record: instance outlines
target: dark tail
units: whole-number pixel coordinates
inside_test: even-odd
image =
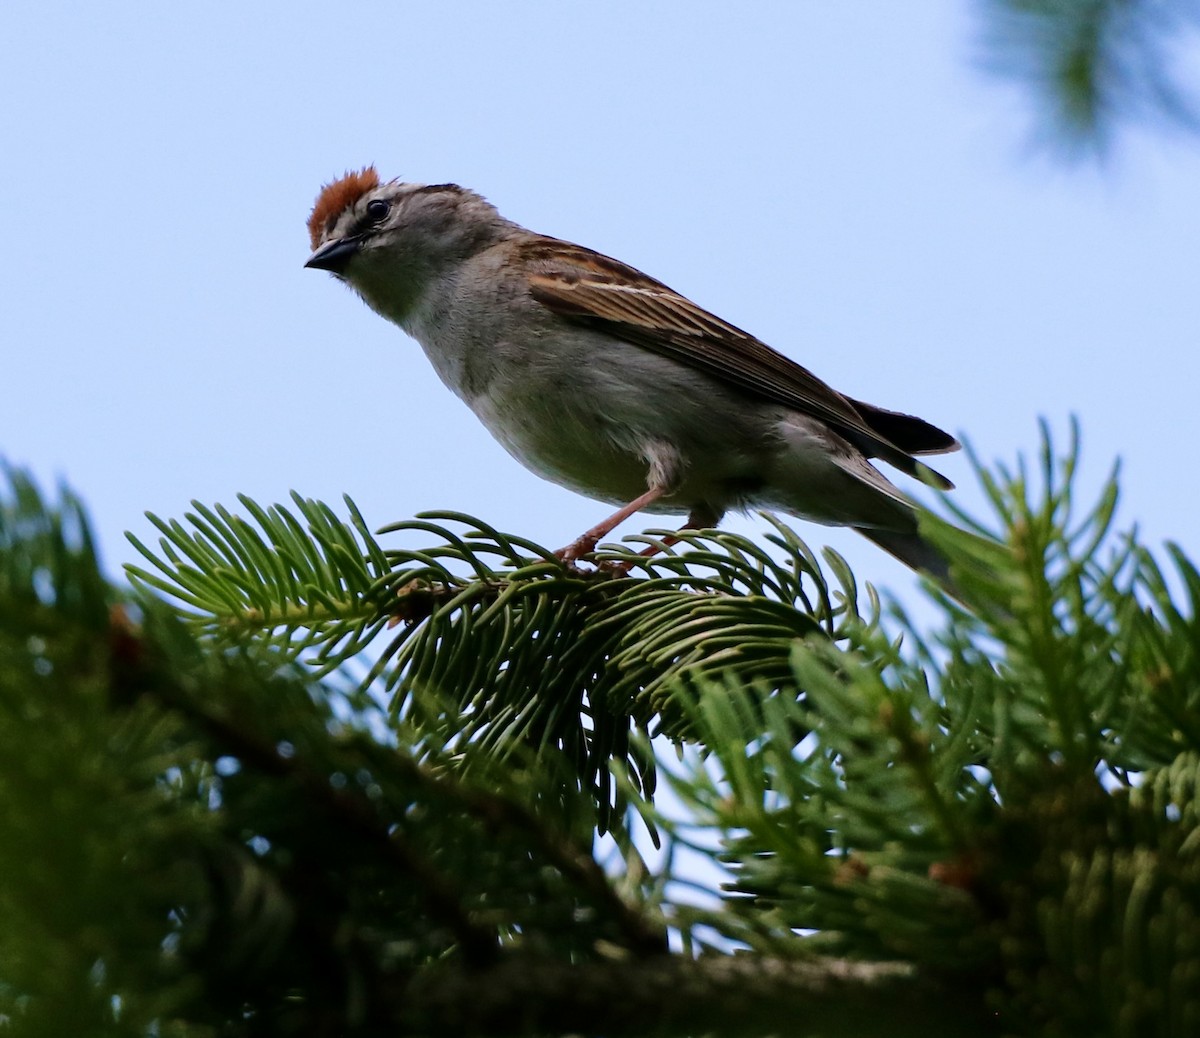
[[[915,530],[907,531],[854,527],[857,531],[914,570],[930,578],[946,593],[968,609],[978,614],[981,606],[992,616],[1012,616],[1011,611],[1005,601],[1006,592],[1002,575],[1011,564],[1010,549],[1003,543],[973,532],[954,528],[956,567],[961,578],[970,577],[969,586],[980,580],[984,581],[981,600],[974,602],[967,599],[962,592],[960,584],[951,577],[949,559]],[[943,523],[935,517],[929,517],[934,521]]]
[[[949,563],[943,554],[923,539],[915,532],[902,532],[877,528],[855,527],[858,532],[914,570],[930,577],[951,594],[955,593],[949,570]]]

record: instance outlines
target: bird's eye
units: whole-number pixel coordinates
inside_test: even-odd
[[[387,201],[381,199],[377,199],[369,202],[366,207],[366,213],[372,222],[379,223],[388,215],[390,207]]]

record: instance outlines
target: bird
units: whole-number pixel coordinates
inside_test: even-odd
[[[635,512],[686,514],[682,530],[714,528],[729,510],[766,509],[826,525],[851,527],[919,573],[948,582],[948,562],[918,531],[914,503],[872,463],[879,460],[931,487],[949,491],[954,484],[918,459],[959,449],[957,438],[921,418],[875,406],[838,392],[801,365],[640,270],[588,248],[526,229],[505,217],[479,193],[452,183],[428,184],[381,180],[373,165],[349,172],[322,186],[307,222],[312,251],[304,266],[329,272],[354,290],[370,308],[415,339],[446,386],[464,401],[509,454],[538,475],[618,509],[556,553],[565,563],[582,559]]]

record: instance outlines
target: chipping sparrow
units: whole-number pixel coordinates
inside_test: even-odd
[[[308,224],[314,251],[305,266],[329,271],[356,290],[369,306],[417,339],[439,375],[513,456],[541,476],[622,508],[558,553],[566,561],[584,555],[634,511],[689,513],[685,529],[715,525],[728,509],[761,506],[829,525],[849,525],[915,569],[946,578],[946,561],[918,536],[912,505],[868,460],[876,457],[936,487],[953,486],[913,456],[956,450],[955,438],[918,418],[873,407],[838,393],[796,363],[630,266],[580,246],[531,232],[503,217],[483,197],[453,184],[381,183],[373,167],[337,179],[320,192]]]

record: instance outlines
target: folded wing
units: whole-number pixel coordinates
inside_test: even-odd
[[[952,489],[953,483],[912,456],[948,452],[960,447],[953,437],[922,419],[869,405],[840,394],[803,367],[738,328],[709,313],[660,282],[623,263],[571,243],[543,237],[525,246],[533,298],[556,313],[601,329],[617,337],[706,372],[752,396],[772,401],[828,423],[868,456],[883,459],[901,471],[941,489]]]

